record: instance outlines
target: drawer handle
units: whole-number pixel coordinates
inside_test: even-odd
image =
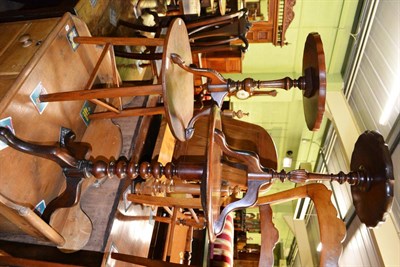
[[[30,35],[29,34],[25,34],[23,35],[19,38],[19,42],[23,43],[22,44],[22,47],[28,47],[32,44],[32,40]]]

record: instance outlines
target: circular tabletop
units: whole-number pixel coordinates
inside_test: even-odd
[[[192,63],[192,57],[188,34],[184,21],[182,19],[178,18],[173,21],[168,29],[165,39],[163,57],[162,56],[161,79],[165,111],[165,115],[169,124],[171,131],[175,138],[181,141],[186,141],[185,130],[193,116],[194,102],[194,83],[193,74],[187,72],[178,65],[174,64],[171,59],[171,54],[178,54],[188,65]]]
[[[214,222],[220,217],[221,197],[221,174],[222,170],[220,160],[221,160],[222,152],[220,146],[214,145],[215,141],[214,136],[214,129],[222,129],[220,110],[215,104],[211,111],[208,131],[207,152],[207,161],[205,173],[203,175],[201,183],[201,200],[207,222],[207,227],[210,241],[213,242],[216,237],[214,231]]]
[[[351,171],[361,171],[364,175],[368,177],[369,181],[359,185],[351,186],[351,190],[353,199],[353,203],[360,221],[368,227],[374,227],[385,220],[386,212],[391,208],[394,192],[394,183],[393,166],[388,148],[384,141],[382,136],[378,133],[373,131],[365,131],[358,139],[355,145],[351,160]]]
[[[306,83],[306,87],[303,91],[303,105],[304,113],[308,129],[311,130],[316,130],[320,127],[325,109],[326,87],[326,71],[324,51],[321,39],[319,33],[310,33],[306,40],[303,57],[303,74]]]

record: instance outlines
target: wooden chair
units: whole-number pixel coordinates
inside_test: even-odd
[[[337,211],[331,201],[332,192],[326,188],[323,184],[313,183],[291,189],[281,192],[258,198],[257,205],[260,209],[261,229],[261,246],[259,266],[274,266],[274,260],[273,249],[278,240],[278,233],[272,222],[272,210],[269,205],[276,204],[302,198],[309,197],[313,201],[317,213],[320,231],[320,236],[322,247],[320,262],[320,266],[338,266],[338,261],[342,251],[342,243],[346,234],[346,230],[344,222],[337,218]]]
[[[331,198],[332,192],[327,189],[323,184],[309,184],[288,190],[265,196],[259,198],[256,205],[259,209],[260,218],[261,240],[260,256],[258,266],[263,267],[270,266],[274,266],[274,257],[273,250],[279,239],[279,234],[272,221],[273,215],[271,205],[277,204],[301,198],[309,197],[313,202],[317,212],[320,230],[320,235],[322,246],[320,266],[338,266],[338,262],[342,249],[342,242],[345,237],[346,231],[344,223],[337,217],[337,211],[331,202]],[[231,252],[232,248],[221,246],[223,251],[219,251],[218,256],[211,260],[211,266],[222,266],[227,267],[234,266],[234,260]],[[222,235],[228,235],[222,237],[226,245],[230,239],[230,235],[233,235],[233,231],[229,232],[224,230]],[[227,217],[227,223],[229,226],[229,218]]]
[[[215,16],[194,21],[186,21],[186,25],[193,53],[201,53],[219,51],[225,51],[240,50],[244,52],[247,51],[249,44],[247,40],[246,35],[251,26],[248,20],[247,11],[244,9],[234,13],[221,16]],[[156,19],[158,23],[154,26],[148,26],[140,25],[121,20],[119,21],[119,25],[129,27],[135,30],[154,33],[156,38],[160,36],[162,29],[168,26],[173,17],[165,17]],[[150,53],[146,54],[125,52],[121,51],[115,51],[116,56],[138,59],[156,60],[161,58],[161,54],[149,49]]]
[[[254,124],[231,118],[228,116],[222,116],[222,127],[228,144],[234,148],[239,150],[252,151],[258,154],[261,164],[265,167],[276,169],[277,167],[277,152],[274,142],[268,132],[260,126]],[[202,161],[205,161],[207,136],[208,118],[200,118],[196,123],[196,129],[192,138],[184,142],[177,141],[175,148],[173,157],[175,160],[182,159]],[[245,172],[242,170],[226,164],[223,164],[223,177],[226,177],[232,187],[239,186],[241,187],[246,184]]]
[[[35,213],[31,208],[18,204],[11,200],[0,194],[0,212],[1,216],[3,216],[8,220],[0,220],[0,228],[3,230],[8,229],[11,233],[13,228],[19,228],[31,236],[48,241],[52,242],[58,246],[64,245],[65,239],[54,229]],[[11,226],[11,221],[13,223]]]
[[[171,216],[167,217],[153,216],[153,219],[158,222],[168,224],[168,232],[164,251],[165,266],[169,266],[168,264],[171,260],[173,243],[174,243],[174,236],[175,230],[178,225],[185,226],[187,229],[185,248],[182,252],[183,257],[181,259],[181,263],[190,265],[192,249],[193,230],[198,229],[203,229],[205,225],[204,217],[196,214],[195,210],[201,210],[202,206],[199,198],[176,197],[133,194],[128,194],[128,200],[134,202],[132,203],[147,205],[158,207],[162,207]],[[149,220],[148,216],[143,217],[131,216],[127,216],[120,213],[116,217],[121,220],[133,220],[142,219]],[[140,261],[146,261],[150,264],[155,261],[151,259],[133,257],[127,262],[140,264]],[[188,212],[183,212],[184,209]],[[157,265],[160,266],[164,266],[164,265]]]

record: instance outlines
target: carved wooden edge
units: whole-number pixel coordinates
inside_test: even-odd
[[[317,212],[320,230],[320,235],[322,246],[320,266],[338,266],[338,261],[342,251],[342,242],[346,235],[346,231],[345,224],[337,216],[337,211],[331,201],[332,192],[326,188],[323,184],[315,183],[313,184],[309,184],[274,194],[258,198],[257,205],[270,204],[275,204],[306,197],[310,197],[313,201]]]
[[[273,250],[275,246],[279,239],[279,233],[274,224],[272,220],[272,209],[270,205],[266,204],[259,206],[260,215],[261,233],[261,248],[259,262],[259,267],[266,266],[274,266],[274,257]]]
[[[309,186],[307,189],[307,194],[313,201],[317,212],[320,231],[320,237],[322,245],[320,264],[322,266],[338,266],[338,261],[342,251],[342,242],[345,238],[346,232],[345,224],[337,216],[337,211],[331,201],[332,192],[321,184],[315,184],[315,186]]]
[[[64,238],[55,230],[37,215],[31,208],[20,205],[12,201],[0,194],[0,206],[1,214],[12,222],[16,223],[23,231],[32,236],[43,237],[57,245],[62,246],[65,242]]]
[[[284,14],[283,19],[281,37],[280,42],[280,46],[284,46],[285,44],[285,34],[289,26],[293,20],[295,16],[295,14],[293,10],[295,3],[296,5],[296,0],[285,0]]]
[[[79,201],[75,206],[68,208],[57,209],[51,217],[49,224],[65,238],[65,244],[56,246],[63,251],[68,251],[68,253],[82,249],[89,241],[93,226],[91,220],[81,207],[81,202]],[[90,123],[81,140],[84,143],[88,143],[92,144],[92,150],[90,156],[93,160],[99,157],[112,158],[110,157],[116,158],[121,154],[122,148],[122,135],[120,126],[109,120],[95,120]],[[81,197],[83,197],[89,187],[93,185],[97,179],[93,176],[90,176],[82,181],[81,188]],[[101,142],[96,142],[96,140],[103,140],[107,145]],[[79,223],[65,223],[68,222],[74,222],[76,221]],[[100,107],[96,107],[96,110],[101,109]]]

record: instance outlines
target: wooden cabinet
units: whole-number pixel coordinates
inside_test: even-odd
[[[215,70],[221,73],[242,73],[242,51],[225,51],[222,52],[205,53],[201,55],[202,65],[203,68],[210,68]]]
[[[294,17],[293,8],[296,2],[295,0],[260,0],[257,2],[248,2],[244,1],[245,6],[250,5],[253,7],[255,3],[258,3],[258,9],[263,3],[266,8],[260,9],[253,13],[257,16],[253,16],[249,13],[249,19],[253,25],[247,34],[247,38],[250,43],[263,43],[265,42],[272,43],[276,46],[282,46],[286,45],[285,36],[286,31]],[[263,16],[258,16],[259,15],[265,15]]]
[[[37,87],[51,93],[84,88],[100,54],[102,49],[94,46],[72,46],[68,37],[71,33],[76,31],[80,35],[90,35],[89,31],[84,23],[76,17],[67,13],[62,18],[46,19],[30,21],[0,24],[0,95],[0,121],[11,121],[16,135],[23,140],[48,144],[53,144],[59,140],[60,128],[65,127],[71,129],[76,133],[77,141],[81,140],[87,127],[81,117],[82,101],[48,103],[44,110],[40,113],[36,107],[37,102],[31,96]],[[7,147],[0,150],[0,196],[10,202],[32,209],[39,203],[43,201],[46,205],[58,195],[65,185],[65,180],[61,168],[54,162],[22,153]],[[6,210],[9,205],[5,205],[5,209],[0,209],[0,233],[5,232],[10,233],[21,232],[21,227],[15,219],[15,210]],[[111,81],[111,58],[107,57],[100,68],[98,82]],[[25,35],[33,41],[28,47],[19,41],[21,36]]]
[[[249,21],[253,24],[246,36],[247,40],[251,43],[272,43],[276,46],[283,46],[287,44],[285,37],[286,31],[294,17],[293,8],[295,4],[295,0],[261,0],[257,1],[243,1],[242,6],[249,9]],[[242,73],[242,61],[245,54],[238,51],[229,51],[225,52],[206,53],[202,55],[202,67],[214,69],[222,73]],[[236,5],[233,10],[237,9]]]
[[[2,33],[0,36],[0,101],[8,90],[16,80],[18,76],[34,55],[42,45],[44,41],[60,19],[61,18],[51,18],[53,19],[48,19],[33,21],[26,21],[0,24],[0,32]],[[28,42],[24,43],[19,40],[24,36],[28,37],[28,41],[33,42],[27,47]]]
[[[0,25],[0,32],[2,32],[0,43],[2,50],[0,56],[0,76],[9,75],[18,75],[37,51],[50,32],[59,20],[59,18],[55,18],[53,19],[47,19],[29,22],[5,23]]]

